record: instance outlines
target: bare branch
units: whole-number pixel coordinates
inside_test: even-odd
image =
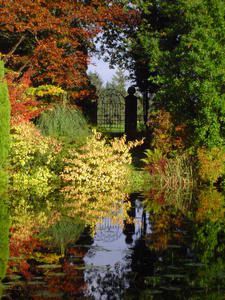
[[[17,49],[24,40],[26,36],[25,34],[24,34],[12,49],[5,57],[4,60],[5,64],[8,62]]]

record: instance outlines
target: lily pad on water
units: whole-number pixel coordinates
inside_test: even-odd
[[[52,269],[61,268],[61,265],[55,264],[47,264],[43,265],[38,265],[37,268],[44,269]]]
[[[172,266],[168,266],[168,269],[173,270],[180,270],[184,268],[180,267],[179,267],[171,265]]]
[[[107,268],[104,266],[98,266],[94,265],[96,266],[89,264],[91,265],[74,265],[74,267],[73,265],[74,269],[79,270],[89,270],[94,268],[97,269],[104,270]]]
[[[185,266],[196,267],[202,267],[206,265],[202,263],[198,263],[190,262],[191,263],[186,263]]]
[[[46,284],[44,281],[29,281],[28,280],[27,285],[31,285],[34,286],[32,285],[38,286],[42,285],[42,286]]]
[[[149,285],[154,286],[160,283],[161,279],[159,276],[151,276],[149,277],[145,277],[144,280],[145,285]]]
[[[41,297],[41,299],[45,298],[56,299],[62,299],[63,295],[63,293],[53,293],[49,291],[37,291],[39,292],[35,292],[33,295],[35,298],[35,296],[37,297]]]
[[[179,249],[183,246],[180,245],[177,245],[173,244],[175,245],[172,244],[170,245],[168,245],[167,248],[178,249]]]
[[[70,261],[78,263],[82,262],[81,257],[74,256],[70,256],[69,260],[70,258]]]
[[[153,289],[155,290],[150,290],[150,294],[153,295],[161,294],[164,292],[161,290]]]
[[[176,292],[177,291],[178,292],[182,289],[180,287],[172,286],[162,286],[159,288],[167,291],[172,291]]]
[[[34,279],[32,280],[39,281],[43,279],[43,277],[41,276],[35,276],[31,278]]]
[[[11,274],[7,275],[7,278],[14,281],[19,280],[23,277],[22,276],[15,274]]]
[[[140,295],[140,299],[155,299],[150,296],[152,296],[160,294],[164,293],[163,292],[162,290],[154,289],[146,289],[142,291],[141,291],[139,295]]]
[[[60,277],[61,277],[65,276],[65,273],[61,272],[56,272],[58,273],[53,272],[49,272],[48,271],[47,276]]]
[[[23,256],[19,256],[17,257],[11,256],[10,258],[9,256],[9,261],[13,261],[24,260],[24,257]]]
[[[174,279],[179,279],[188,277],[186,276],[188,275],[180,274],[166,274],[162,276],[164,277]]]

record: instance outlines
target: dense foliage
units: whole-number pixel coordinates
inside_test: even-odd
[[[10,121],[10,106],[8,94],[8,89],[7,84],[4,78],[4,65],[2,61],[0,61],[0,169],[5,165],[8,154],[10,140],[9,142]]]
[[[27,123],[22,123],[13,129],[12,140],[9,159],[12,185],[15,190],[30,190],[35,189],[35,192],[41,194],[46,194],[52,189],[54,181],[57,179],[58,161],[58,155],[61,150],[61,144],[53,138],[45,137],[41,135],[40,131],[36,129],[34,125]]]
[[[32,73],[30,69],[24,73],[22,77],[18,78],[18,72],[8,71],[6,77],[9,89],[9,95],[11,107],[11,124],[14,125],[24,122],[29,121],[40,115],[41,109],[41,103],[37,101],[34,96],[27,93],[31,85],[31,75]]]
[[[213,149],[199,148],[197,152],[198,166],[198,173],[201,181],[212,184],[215,183],[224,176],[225,172],[225,153],[224,148],[220,148],[215,147],[211,148]]]
[[[101,219],[109,214],[118,219],[125,210],[121,210],[121,206],[126,197],[126,188],[129,182],[129,166],[132,162],[132,158],[129,150],[142,142],[129,142],[127,145],[125,138],[110,140],[109,142],[98,133],[93,133],[95,134],[88,138],[87,143],[78,150],[72,148],[69,154],[69,158],[65,160],[66,165],[62,174],[62,178],[66,186],[62,190],[68,203],[69,213],[75,213],[81,216],[87,224],[95,225],[97,220]]]
[[[154,0],[137,2],[137,5],[142,12],[143,20],[142,25],[137,36],[144,50],[145,55],[147,59],[149,71],[149,89],[155,92],[154,104],[165,109],[171,113],[176,124],[184,124],[190,128],[192,135],[191,144],[196,146],[203,145],[210,147],[219,145],[223,143],[224,136],[225,100],[224,91],[225,71],[224,41],[225,19],[225,10],[224,1],[220,0],[213,1],[209,0],[187,1],[179,0],[175,2],[162,0],[158,1]],[[144,54],[140,53],[140,59]]]
[[[144,1],[135,0],[131,1],[124,1],[127,5],[137,9],[141,15],[141,22],[130,32],[114,26],[112,31],[106,31],[104,35],[105,43],[103,47],[105,51],[111,55],[110,59],[112,64],[118,63],[127,67],[132,73],[138,86],[146,99],[152,99],[150,109],[161,108],[171,113],[175,125],[187,126],[190,131],[189,144],[193,146],[203,145],[207,147],[217,146],[223,143],[224,135],[224,79],[225,75],[224,42],[225,14],[224,1],[220,0],[213,1],[209,0],[185,1],[146,0]]]
[[[34,71],[32,77],[32,81],[36,84],[52,84],[61,86],[72,91],[73,98],[79,99],[84,98],[89,94],[90,90],[88,89],[89,81],[86,73],[89,56],[88,50],[94,49],[93,39],[102,29],[102,27],[108,23],[123,24],[129,23],[130,18],[134,12],[129,12],[124,10],[122,5],[117,1],[104,1],[100,0],[90,1],[65,1],[61,0],[53,1],[45,0],[41,1],[35,0],[15,0],[12,6],[8,0],[0,0],[1,11],[0,20],[0,51],[5,55],[4,59],[8,66],[20,72],[31,66]]]

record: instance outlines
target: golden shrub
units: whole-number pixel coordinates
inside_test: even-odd
[[[126,201],[127,196],[125,191],[129,181],[129,166],[132,160],[130,149],[141,143],[139,141],[126,143],[125,137],[108,141],[95,131],[92,136],[88,138],[87,143],[79,149],[71,149],[69,153],[69,158],[65,160],[66,165],[61,176],[66,186],[62,190],[65,196],[68,210],[70,216],[74,216],[74,214],[78,214],[80,218],[84,220],[86,224],[93,226],[99,221],[110,213],[110,216],[114,221],[123,220],[122,214],[126,211],[127,204]]]
[[[42,136],[39,130],[31,123],[23,123],[13,128],[11,138],[11,149],[9,158],[10,164],[10,172],[12,184],[16,190],[33,189],[38,193],[44,194],[48,193],[51,188],[50,184],[55,178],[56,180],[55,168],[57,168],[57,155],[61,150],[61,146],[59,142],[52,138]]]
[[[198,164],[198,173],[201,181],[206,182],[213,184],[214,183],[223,175],[225,170],[224,166],[225,162],[225,152],[223,148],[219,148],[215,147],[211,149],[201,148],[199,148],[197,152]]]

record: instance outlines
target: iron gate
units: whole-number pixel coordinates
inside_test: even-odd
[[[97,109],[97,125],[99,130],[107,132],[123,133],[125,130],[125,99],[123,95],[117,91],[110,89],[105,89],[99,96],[98,100]],[[143,130],[144,126],[144,120],[143,99],[138,97],[137,110],[137,130],[139,131]]]
[[[110,89],[108,89],[103,91],[100,95],[98,100],[97,115],[97,123],[98,127],[101,131],[118,132],[124,132],[125,128],[125,100],[122,94],[121,94],[117,91]]]

